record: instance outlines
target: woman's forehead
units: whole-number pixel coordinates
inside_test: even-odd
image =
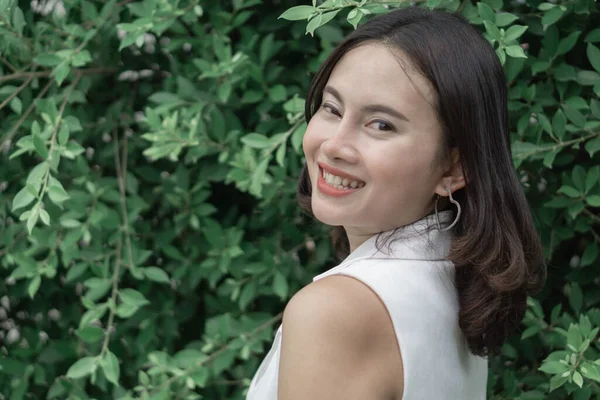
[[[434,104],[436,96],[435,91],[430,83],[414,66],[411,60],[400,49],[392,49],[380,42],[369,42],[349,51],[338,61],[329,78],[327,85],[334,87],[343,97],[349,97],[360,96],[361,101],[369,102],[373,101],[390,103],[390,104],[422,106],[423,103]]]

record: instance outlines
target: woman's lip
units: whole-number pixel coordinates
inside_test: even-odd
[[[317,187],[319,191],[327,195],[334,197],[342,197],[350,194],[360,189],[361,188],[347,189],[337,189],[327,184],[319,168],[319,175],[317,181]]]
[[[364,183],[364,181],[363,181],[357,177],[356,177],[338,169],[330,166],[319,161],[318,166],[325,171],[333,175],[348,179],[350,181],[356,181],[360,183]]]

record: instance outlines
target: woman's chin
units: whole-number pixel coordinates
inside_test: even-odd
[[[322,223],[331,226],[343,226],[347,223],[348,217],[347,215],[343,216],[336,213],[328,212],[324,210],[320,210],[319,208],[313,209],[313,213],[316,219]]]

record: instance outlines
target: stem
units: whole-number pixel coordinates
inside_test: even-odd
[[[596,222],[600,222],[600,217],[599,217],[587,209],[585,209],[582,211]]]
[[[0,143],[4,143],[10,141],[19,128],[35,107],[35,101],[43,97],[52,85],[54,81],[50,80],[46,85],[40,92],[36,97],[36,98],[31,104],[26,111],[13,128],[5,137]]]
[[[517,155],[514,159],[520,159],[529,157],[540,153],[544,153],[548,151],[552,151],[560,148],[572,145],[586,141],[589,139],[600,136],[600,132],[596,132],[585,136],[565,142],[562,142],[553,146],[546,147],[538,149],[534,151],[522,154]]]
[[[8,60],[3,57],[0,57],[0,62],[1,62],[9,68],[12,72],[16,72],[17,70]]]
[[[11,80],[15,80],[27,78],[32,77],[49,77],[53,71],[38,71],[36,72],[19,72],[7,75],[0,77],[0,83]],[[95,68],[79,69],[73,69],[72,71],[81,76],[90,75],[109,73],[118,71],[118,68],[98,67]]]
[[[0,104],[0,110],[6,106],[10,101],[28,86],[30,82],[35,78],[31,77],[30,77],[1,103]]]
[[[113,272],[112,283],[111,298],[109,310],[109,314],[106,331],[101,351],[98,358],[102,358],[108,349],[108,345],[110,340],[116,308],[116,298],[118,294],[118,284],[120,271],[122,247],[122,235],[120,234],[117,242],[115,266]],[[121,181],[124,179],[121,172],[118,153],[119,149],[118,142],[118,138],[115,131],[114,135],[115,159],[115,166],[120,188],[121,186]]]
[[[281,139],[277,142],[263,154],[264,157],[268,157],[276,149],[283,143],[285,143],[291,134],[304,122],[302,118],[301,119],[302,113],[298,113],[295,118],[296,119],[295,123],[291,126],[289,130],[285,132]]]
[[[186,377],[197,369],[210,362],[229,349],[233,342],[233,340],[226,344],[206,358],[199,361],[193,366],[184,370],[179,375],[175,375],[161,383],[160,385],[152,389],[151,393],[157,391],[159,391],[167,387],[172,383],[183,377]],[[253,338],[259,333],[282,318],[284,312],[281,312],[256,328],[249,332],[240,334],[240,336],[246,336],[246,340],[249,340]]]
[[[51,157],[56,141],[56,136],[60,126],[62,122],[62,116],[66,107],[66,105],[73,91],[82,76],[78,74],[73,82],[69,88],[61,105],[54,128],[52,136],[50,140],[50,147],[48,153],[48,157]],[[39,204],[42,202],[44,194],[46,190],[50,175],[50,165],[48,162],[42,188],[40,194],[37,204]]]

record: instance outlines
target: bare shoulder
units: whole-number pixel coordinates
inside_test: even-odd
[[[353,278],[340,275],[333,275],[312,283],[295,294],[284,309],[279,379],[279,400],[310,399],[314,400],[335,398],[354,399],[398,399],[401,392],[402,365],[394,330],[386,309],[380,299],[367,285]]]

